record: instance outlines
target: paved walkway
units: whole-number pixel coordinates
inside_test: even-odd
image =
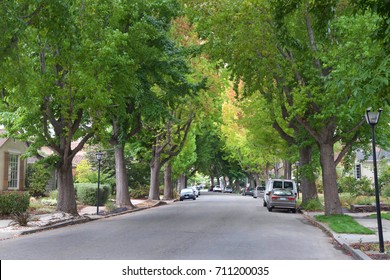
[[[132,204],[139,207],[134,209],[105,215],[97,215],[97,206],[89,206],[85,207],[79,211],[79,217],[74,217],[68,214],[60,212],[45,214],[35,215],[33,221],[29,222],[29,226],[23,227],[11,225],[13,219],[0,219],[0,240],[12,238],[25,234],[32,233],[52,228],[56,228],[73,224],[88,222],[88,221],[112,216],[137,211],[164,203],[161,201],[152,201],[144,205],[146,201],[144,200],[131,200]],[[99,206],[99,213],[103,213],[105,210],[105,206]],[[165,202],[170,204],[170,201]]]
[[[372,214],[377,214],[375,213],[344,213],[353,217],[359,224],[372,230],[376,233],[374,234],[342,234],[332,231],[326,223],[321,223],[315,220],[314,216],[325,214],[320,212],[304,212],[303,214],[310,220],[315,224],[322,228],[326,232],[332,237],[342,246],[348,251],[352,253],[356,259],[371,259],[359,250],[355,250],[349,245],[356,243],[371,243],[369,242],[379,243],[377,219],[368,217]],[[383,238],[384,242],[390,242],[390,221],[382,218],[382,228]]]

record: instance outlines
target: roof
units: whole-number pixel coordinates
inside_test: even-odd
[[[386,159],[390,160],[390,152],[384,150],[379,147],[376,147],[376,154],[377,160]],[[357,150],[356,153],[356,160],[360,162],[367,161],[373,161],[373,156],[371,152],[367,159],[365,155],[361,150]]]

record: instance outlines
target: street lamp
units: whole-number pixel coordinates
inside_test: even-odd
[[[373,161],[374,173],[374,177],[375,191],[376,201],[377,221],[378,225],[379,245],[379,249],[380,253],[384,253],[384,246],[381,215],[380,202],[378,182],[377,165],[376,157],[375,134],[375,125],[378,123],[382,109],[379,109],[378,112],[371,112],[371,108],[367,108],[365,116],[367,123],[371,126],[372,138]]]
[[[101,162],[103,155],[104,154],[100,151],[99,150],[96,154],[96,156],[98,163],[98,180],[97,197],[97,215],[99,215],[99,197],[100,181],[100,170]]]

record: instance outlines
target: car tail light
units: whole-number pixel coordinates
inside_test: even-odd
[[[280,197],[276,196],[272,196],[271,199],[274,200],[278,199]]]
[[[295,201],[296,198],[294,197],[288,197],[288,200],[291,201]]]

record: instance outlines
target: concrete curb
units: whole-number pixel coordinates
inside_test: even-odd
[[[340,247],[346,252],[352,255],[353,258],[357,260],[372,260],[371,258],[360,250],[359,249],[355,249],[348,244],[344,239],[340,237],[335,235],[331,230],[321,223],[317,221],[303,211],[301,209],[301,212],[308,221],[319,228],[330,237],[337,242]]]
[[[163,201],[160,200],[150,206],[142,207],[131,209],[125,211],[104,215],[93,215],[85,214],[81,216],[78,219],[55,223],[50,225],[45,226],[34,229],[22,231],[19,235],[26,235],[35,233],[47,230],[59,228],[64,227],[71,225],[80,224],[88,222],[102,219],[116,216],[131,213],[140,211],[159,206],[165,205],[169,204],[167,202]]]

